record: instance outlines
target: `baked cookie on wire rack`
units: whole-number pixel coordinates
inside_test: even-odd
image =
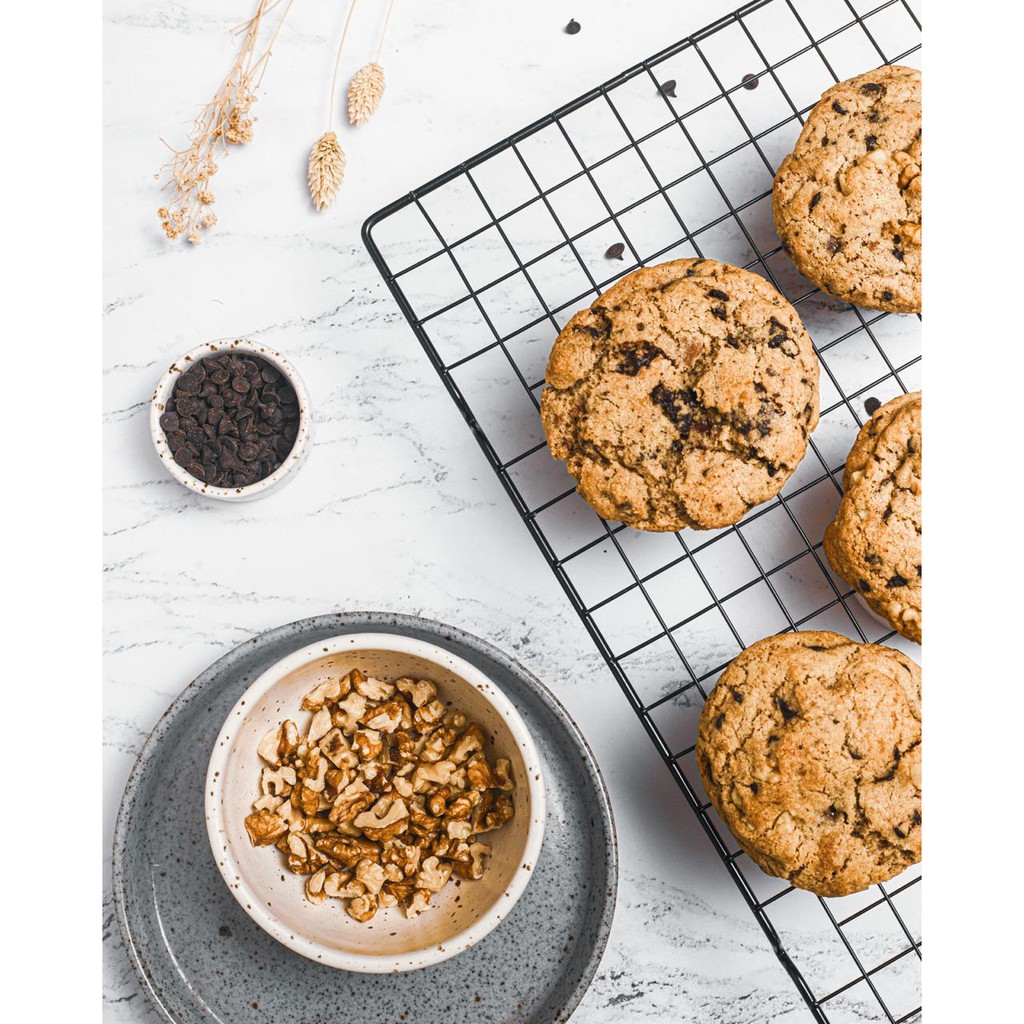
[[[540,414],[553,457],[565,461],[583,497],[602,516],[647,531],[718,528],[737,522],[749,509],[777,495],[802,458],[819,417],[818,362],[811,341],[794,308],[760,275],[707,259],[682,259],[631,272],[568,322],[555,341],[548,363]]]
[[[853,588],[866,604],[902,635],[920,644],[922,639],[922,443],[921,392],[898,396],[877,409],[860,431],[848,457],[843,477],[844,493],[836,516],[824,533],[824,550],[834,570]]]
[[[698,771],[713,805],[746,854],[768,873],[823,896],[843,896],[887,880],[921,859],[921,674],[919,666],[902,652],[883,646],[858,643],[831,631],[783,633],[757,642],[737,656],[725,670],[701,711],[696,752]]]
[[[828,294],[863,307],[899,312],[921,312],[921,203],[922,197],[921,72],[896,65],[883,67],[838,84],[827,90],[809,115],[792,153],[785,158],[774,179],[773,212],[776,231],[799,271]]]

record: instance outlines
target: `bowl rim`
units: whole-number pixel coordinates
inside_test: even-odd
[[[541,851],[546,822],[546,799],[542,765],[533,740],[516,708],[492,679],[469,661],[433,643],[402,634],[363,632],[337,635],[305,646],[268,667],[241,695],[229,711],[213,745],[205,781],[204,806],[207,833],[214,859],[231,895],[263,930],[298,954],[331,967],[363,973],[398,973],[438,964],[474,946],[505,919],[527,887]],[[523,758],[530,801],[530,819],[522,858],[505,889],[476,921],[446,941],[394,955],[351,952],[329,947],[287,928],[265,905],[243,875],[230,845],[221,837],[226,834],[222,795],[235,718],[243,720],[275,684],[299,667],[338,651],[376,650],[417,656],[447,669],[478,691],[503,717]]]
[[[308,455],[313,421],[311,404],[308,389],[294,365],[279,350],[250,339],[229,337],[204,342],[188,350],[172,363],[156,385],[150,403],[150,423],[151,439],[160,462],[177,482],[202,496],[225,501],[241,501],[260,496],[276,488],[298,468]],[[207,484],[190,474],[174,460],[167,445],[166,435],[159,421],[173,392],[178,377],[188,368],[188,364],[225,351],[246,352],[264,359],[285,376],[296,394],[299,411],[298,433],[291,449],[281,464],[273,473],[247,486],[226,488]]]

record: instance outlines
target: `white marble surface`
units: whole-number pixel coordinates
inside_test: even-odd
[[[812,1019],[650,744],[370,262],[358,233],[370,212],[609,76],[730,10],[734,0],[648,0],[628,14],[615,2],[426,3],[398,0],[383,57],[389,88],[379,115],[364,129],[342,135],[350,163],[336,208],[317,216],[303,189],[306,154],[320,132],[342,4],[297,0],[265,77],[254,144],[223,159],[215,182],[220,223],[198,251],[165,242],[153,215],[160,199],[153,177],[163,158],[159,137],[180,142],[195,105],[206,98],[231,59],[231,30],[254,4],[236,0],[107,0],[105,19],[105,362],[106,616],[104,844],[108,845],[124,780],[146,735],[170,700],[214,658],[260,630],[307,615],[337,609],[386,609],[421,614],[462,626],[512,652],[559,694],[588,737],[604,771],[618,822],[622,876],[613,935],[596,980],[573,1019],[581,1024],[643,1020],[804,1022]],[[170,480],[149,447],[147,398],[160,373],[177,355],[201,341],[229,335],[273,341],[299,365],[312,393],[318,420],[316,449],[294,484],[264,501],[238,507],[202,501]],[[122,1024],[156,1020],[123,955],[108,896],[104,910],[106,1020]],[[348,67],[369,59],[381,18],[381,0],[362,0],[355,18]],[[811,952],[829,936],[801,925],[795,939]],[[561,31],[573,15],[584,27],[575,37]]]

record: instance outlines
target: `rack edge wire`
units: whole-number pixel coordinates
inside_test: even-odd
[[[511,135],[472,156],[370,215],[362,225],[361,238],[377,269],[506,492],[604,660],[685,797],[781,963],[817,1022],[829,1024],[829,1020],[796,964],[792,961],[768,916],[702,809],[702,802],[681,769],[663,743],[630,682],[626,678],[595,623],[586,612],[585,605],[514,486],[502,462],[423,327],[372,236],[374,228],[389,217],[497,155],[595,99],[598,95],[645,71],[648,66],[674,56],[774,1],[753,0],[605,81]],[[450,248],[446,242],[441,252]]]

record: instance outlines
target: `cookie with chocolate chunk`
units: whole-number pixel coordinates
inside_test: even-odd
[[[553,457],[564,460],[582,495],[601,516],[644,530],[712,529],[735,523],[751,508],[777,494],[802,458],[819,417],[818,362],[811,342],[795,310],[762,277],[713,260],[683,259],[636,271],[624,277],[587,308],[575,314],[556,339],[548,364],[540,412]]]
[[[922,204],[921,71],[896,65],[883,67],[838,84],[827,90],[809,115],[792,153],[783,161],[774,180],[773,211],[776,230],[800,272],[830,295],[867,308],[904,312],[921,312],[921,210]]]
[[[883,646],[858,643],[831,631],[785,633],[759,641],[740,654],[725,670],[701,711],[696,752],[698,771],[713,805],[746,854],[768,873],[823,896],[843,896],[891,878],[921,859],[921,672],[919,666],[902,652]]]
[[[823,548],[834,570],[854,588],[864,601],[904,636],[920,644],[922,637],[922,439],[921,392],[900,396],[881,406],[861,429],[849,455],[844,472],[844,493],[835,519],[826,529]]]

